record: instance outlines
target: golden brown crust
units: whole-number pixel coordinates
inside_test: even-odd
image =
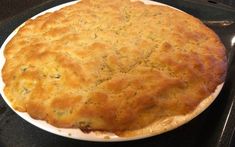
[[[187,115],[196,109],[200,102],[213,93],[217,85],[223,82],[227,66],[225,51],[224,47],[215,33],[205,26],[197,19],[189,15],[167,7],[146,5],[140,2],[97,0],[86,0],[64,8],[58,11],[40,16],[34,20],[28,20],[7,45],[4,51],[6,62],[2,71],[3,80],[5,84],[4,91],[16,110],[28,112],[33,118],[45,120],[58,127],[76,127],[88,130],[102,130],[114,132],[139,129],[159,120],[180,115]]]

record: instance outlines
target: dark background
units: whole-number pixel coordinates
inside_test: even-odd
[[[49,3],[54,0],[0,0],[0,21],[1,21],[9,17],[19,13],[25,10],[33,7],[37,5],[45,3]],[[206,2],[208,1],[212,3],[220,3],[232,6],[235,8],[235,0],[195,0],[193,1],[199,1]],[[175,0],[171,0],[173,1]]]
[[[224,26],[220,24],[213,24],[207,21],[235,21],[235,0],[214,0],[209,2],[204,0],[158,0],[158,1],[167,3],[183,10],[199,18],[203,21],[219,35],[227,49],[230,65],[226,82],[222,91],[214,103],[205,111],[200,115],[188,123],[172,131],[156,136],[141,140],[121,143],[100,143],[81,141],[60,137],[47,132],[33,126],[19,117],[6,105],[4,101],[0,98],[0,147],[62,147],[85,146],[104,146],[108,147],[125,146],[148,146],[169,147],[173,146],[180,147],[199,147],[209,146],[214,147],[224,147],[235,146],[235,137],[232,137],[233,135],[235,124],[235,109],[234,105],[235,97],[234,98],[235,90],[234,86],[235,80],[234,76],[235,70],[235,63],[232,61],[233,57],[234,47],[231,46],[231,37],[235,35],[235,25]],[[60,4],[70,0],[0,0],[0,46],[8,35],[20,24],[32,16],[50,7]]]

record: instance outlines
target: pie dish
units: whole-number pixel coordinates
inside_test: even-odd
[[[184,124],[196,116],[211,104],[220,90],[225,77],[227,65],[225,49],[216,34],[204,25],[197,19],[185,13],[174,8],[153,2],[145,1],[146,5],[141,2],[119,1],[112,2],[107,0],[91,1],[85,0],[78,3],[74,2],[63,5],[72,5],[51,13],[44,13],[27,21],[10,35],[2,47],[2,60],[6,60],[3,66],[1,75],[2,79],[2,95],[9,105],[21,116],[30,122],[42,128],[52,128],[48,131],[65,136],[65,130],[72,131],[76,130],[76,134],[69,132],[68,137],[97,141],[108,140],[116,141],[136,139],[163,133]],[[57,7],[48,11],[54,11]],[[147,4],[157,4],[156,6]]]

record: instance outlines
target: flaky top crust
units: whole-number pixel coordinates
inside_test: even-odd
[[[197,19],[183,12],[164,6],[145,5],[141,2],[131,2],[127,0],[85,0],[52,13],[47,13],[34,19],[28,20],[7,45],[4,51],[6,62],[2,71],[3,80],[5,84],[4,93],[18,111],[28,112],[33,118],[45,120],[49,123],[58,127],[79,128],[86,130],[98,130],[114,132],[139,129],[145,127],[158,120],[174,116],[185,115],[195,110],[199,103],[213,93],[217,85],[223,82],[226,73],[227,63],[224,47],[215,33],[205,26]]]

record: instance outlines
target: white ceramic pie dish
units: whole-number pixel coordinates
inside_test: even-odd
[[[182,116],[177,116],[151,124],[152,125],[137,131],[142,132],[144,132],[140,135],[133,137],[120,137],[112,133],[106,132],[95,132],[85,133],[80,130],[81,129],[76,129],[58,128],[51,125],[44,121],[40,120],[36,120],[32,118],[26,113],[17,111],[12,107],[10,102],[4,94],[3,90],[5,85],[4,84],[2,78],[1,71],[0,73],[0,91],[3,98],[13,111],[15,112],[21,117],[28,122],[46,131],[62,136],[70,138],[84,140],[93,141],[108,142],[119,141],[123,141],[134,140],[148,137],[160,134],[169,131],[178,127],[186,123],[198,115],[206,109],[214,100],[218,95],[220,91],[222,88],[223,84],[219,85],[214,93],[202,102],[200,104],[196,109],[196,110],[189,114]],[[5,62],[5,59],[3,53],[4,49],[6,45],[17,32],[18,30],[24,23],[21,25],[15,30],[10,34],[1,47],[0,54],[0,70],[2,70],[2,68]],[[61,8],[70,5],[80,1],[74,1],[72,2],[66,3],[49,9],[38,14],[31,18],[31,19],[35,19],[35,18],[48,12],[53,12],[60,9]],[[162,5],[173,8],[173,7],[163,4],[151,1],[143,0],[142,0],[145,4],[158,5]],[[152,133],[145,134],[146,130],[150,131]]]

